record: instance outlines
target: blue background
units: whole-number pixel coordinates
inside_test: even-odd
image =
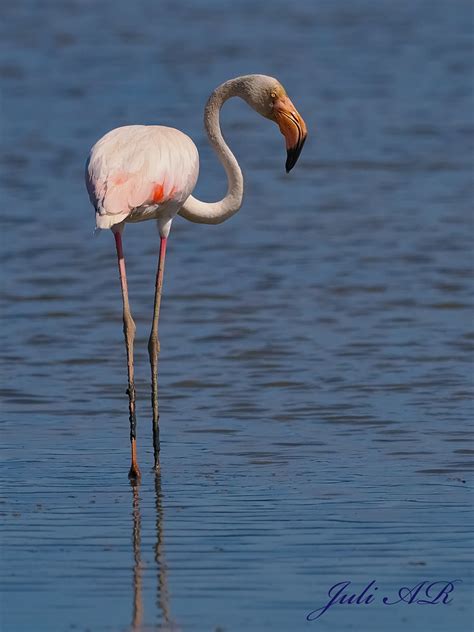
[[[2,629],[20,631],[215,630],[464,631],[470,629],[472,458],[469,423],[472,416],[472,158],[473,154],[472,7],[471,2],[360,0],[245,2],[19,1],[3,6],[0,71],[2,83],[2,270],[4,380],[2,418]],[[222,226],[199,226],[177,218],[170,237],[160,329],[162,472],[156,480],[151,472],[151,417],[146,343],[151,322],[158,235],[151,222],[127,227],[124,235],[132,308],[137,325],[138,447],[144,482],[137,491],[126,478],[129,457],[125,359],[122,337],[120,294],[112,235],[92,236],[94,220],[82,179],[88,148],[111,127],[132,123],[159,123],[178,127],[194,138],[202,159],[196,195],[212,201],[225,193],[225,176],[208,145],[202,125],[203,106],[212,89],[227,78],[253,72],[278,76],[308,124],[309,137],[296,168],[286,176],[284,143],[277,128],[234,99],[222,111],[223,132],[241,164],[247,184],[241,213]],[[310,624],[305,615],[324,604],[332,584],[349,579],[358,591],[374,578],[385,596],[416,582],[461,579],[450,605],[338,606]]]

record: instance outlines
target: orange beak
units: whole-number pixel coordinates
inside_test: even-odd
[[[285,95],[278,98],[274,103],[273,111],[274,119],[279,126],[281,133],[285,136],[287,153],[286,168],[287,173],[295,166],[300,154],[307,136],[307,129],[305,123],[288,96]]]

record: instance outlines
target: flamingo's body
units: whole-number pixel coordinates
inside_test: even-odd
[[[96,226],[100,229],[107,229],[125,222],[136,222],[151,219],[158,219],[161,235],[168,236],[172,220],[192,192],[196,184],[199,170],[199,158],[197,149],[192,140],[179,130],[162,126],[131,125],[114,129],[101,138],[92,148],[87,168],[86,181],[91,200],[96,210]]]
[[[128,369],[128,385],[132,463],[129,475],[131,479],[138,479],[140,474],[136,458],[136,434],[133,350],[135,327],[130,310],[122,242],[122,232],[126,223],[157,219],[160,235],[160,251],[156,283],[153,323],[148,346],[152,372],[153,431],[155,462],[157,467],[159,446],[157,369],[159,349],[158,324],[167,240],[174,217],[179,213],[190,221],[211,224],[221,223],[239,210],[243,196],[243,177],[236,159],[225,142],[220,129],[219,118],[220,108],[229,97],[239,96],[261,115],[277,123],[286,140],[287,155],[286,170],[290,171],[296,163],[306,138],[306,125],[277,79],[263,75],[248,75],[225,82],[212,93],[206,105],[204,120],[209,139],[222,162],[228,178],[227,195],[220,202],[206,203],[195,199],[191,194],[198,178],[199,164],[198,152],[192,140],[180,131],[169,127],[136,125],[117,128],[107,133],[93,146],[86,166],[86,183],[90,198],[96,212],[96,228],[101,229],[112,229],[115,237],[123,300],[123,317]]]

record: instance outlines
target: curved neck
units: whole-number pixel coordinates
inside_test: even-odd
[[[202,202],[191,195],[178,213],[192,222],[211,224],[221,223],[236,213],[241,207],[243,196],[243,178],[241,170],[235,157],[227,145],[222,135],[219,120],[220,109],[226,100],[234,96],[241,96],[242,92],[241,81],[232,79],[221,85],[211,94],[206,105],[204,115],[204,122],[209,140],[224,167],[227,175],[228,185],[227,193],[223,199],[217,202],[211,203]]]

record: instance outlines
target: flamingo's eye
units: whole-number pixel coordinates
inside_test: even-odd
[[[276,93],[274,92],[271,93],[271,98],[274,99],[276,98]]]

